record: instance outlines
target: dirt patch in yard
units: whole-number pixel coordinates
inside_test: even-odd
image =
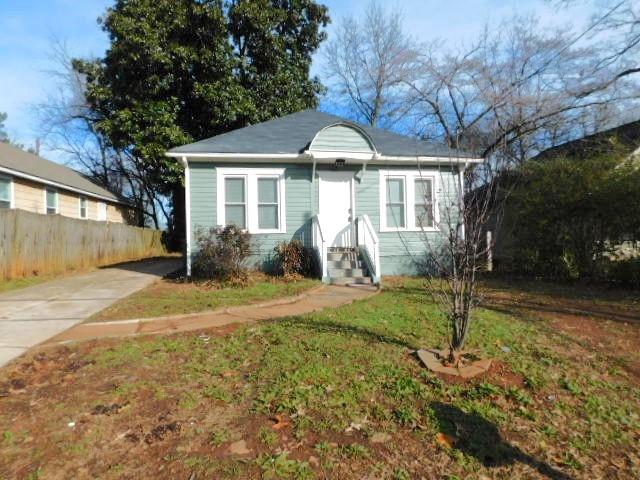
[[[111,371],[106,382],[104,373],[96,376],[92,370],[94,362],[78,360],[95,348],[94,341],[71,347],[60,347],[41,352],[14,365],[4,372],[1,387],[5,398],[0,400],[4,418],[12,421],[2,426],[7,429],[1,447],[0,478],[24,478],[46,472],[46,478],[150,478],[201,478],[193,473],[220,469],[229,475],[220,478],[261,478],[263,472],[280,472],[284,475],[267,478],[290,478],[298,472],[315,472],[320,476],[326,456],[353,458],[349,465],[337,465],[338,470],[357,476],[359,455],[367,458],[373,453],[387,457],[393,448],[392,443],[373,443],[366,433],[358,429],[345,433],[328,432],[322,435],[308,431],[302,438],[294,428],[295,422],[286,415],[269,416],[252,413],[252,404],[246,401],[236,404],[218,400],[201,401],[194,406],[185,404],[184,391],[162,394],[145,387],[149,383],[162,381],[162,373],[129,365],[126,372]],[[227,371],[220,374],[221,380],[229,380],[234,389],[244,389],[249,371]],[[206,337],[224,333],[223,328],[215,332],[206,331]],[[109,344],[108,340],[100,342],[103,348]]]
[[[615,305],[593,302],[580,298],[562,297],[558,296],[546,297],[544,302],[532,298],[532,294],[522,292],[518,293],[507,291],[490,291],[484,300],[488,308],[512,313],[516,312],[547,321],[551,329],[564,333],[591,352],[597,351],[600,355],[608,356],[619,361],[621,367],[636,379],[640,379],[640,307],[635,302]]]
[[[490,383],[505,388],[515,387],[522,388],[525,382],[523,376],[514,372],[508,365],[501,361],[493,360],[491,365],[486,373],[479,375],[475,377],[466,379],[459,376],[448,375],[443,373],[434,373],[437,377],[450,384],[463,385],[476,385],[484,383]]]

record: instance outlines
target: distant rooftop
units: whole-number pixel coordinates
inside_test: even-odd
[[[30,153],[6,143],[0,142],[0,168],[4,168],[46,181],[54,182],[57,184],[81,191],[84,193],[92,194],[119,203],[126,203],[116,195],[94,182],[87,176],[77,171],[65,166],[45,159],[37,155]]]
[[[588,151],[592,153],[604,153],[610,151],[613,145],[610,141],[612,137],[616,138],[618,144],[635,151],[640,145],[640,119],[636,118],[634,121],[630,121],[623,123],[618,123],[610,122],[608,128],[603,128],[592,134],[565,142],[545,150],[533,157],[533,159],[542,159],[556,157],[563,155],[570,155],[583,154]]]

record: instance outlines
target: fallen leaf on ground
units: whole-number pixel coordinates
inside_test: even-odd
[[[287,418],[280,414],[276,415],[275,415],[273,419],[276,423],[272,426],[273,429],[278,430],[279,430],[286,427],[290,425],[290,421]]]
[[[457,440],[456,438],[450,435],[441,432],[436,435],[436,439],[437,443],[447,448],[453,448]]]

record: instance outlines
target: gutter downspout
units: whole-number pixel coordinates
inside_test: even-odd
[[[179,160],[185,170],[185,216],[186,230],[185,234],[186,240],[186,274],[187,278],[190,278],[192,274],[192,242],[191,235],[192,237],[191,218],[191,202],[190,185],[191,181],[190,176],[190,170],[187,157],[183,155]]]

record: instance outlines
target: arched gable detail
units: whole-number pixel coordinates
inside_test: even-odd
[[[340,151],[345,152],[372,153],[376,152],[375,146],[369,136],[361,129],[355,126],[343,123],[338,123],[324,128],[317,133],[310,145],[309,150],[322,151]]]

